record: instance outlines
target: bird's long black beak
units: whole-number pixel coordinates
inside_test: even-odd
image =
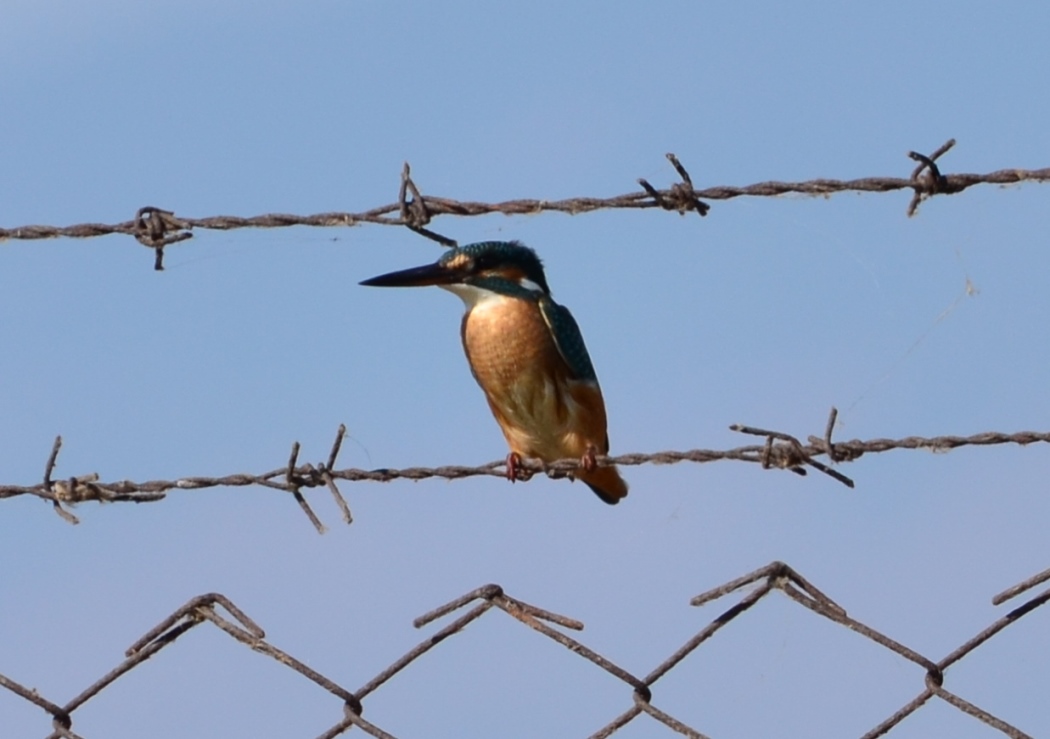
[[[450,284],[459,280],[461,276],[454,270],[437,263],[391,272],[362,281],[360,284],[364,286],[393,287],[413,287]]]

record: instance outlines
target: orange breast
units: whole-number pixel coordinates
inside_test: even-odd
[[[475,378],[485,393],[492,411],[512,450],[526,457],[537,457],[546,461],[581,456],[591,444],[602,454],[607,453],[605,407],[598,384],[570,379],[569,371],[537,306],[529,300],[506,297],[497,297],[479,302],[464,318],[461,331],[464,347]]]

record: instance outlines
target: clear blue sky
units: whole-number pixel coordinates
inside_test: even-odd
[[[468,200],[608,196],[676,181],[663,153],[676,152],[699,186],[910,173],[908,153],[959,140],[941,164],[950,173],[1050,164],[1049,6],[1036,3],[739,4],[590,2],[475,3],[7,2],[0,11],[0,226],[125,221],[147,204],[189,217],[362,210],[394,200],[406,159],[424,193]],[[497,581],[512,595],[585,622],[581,641],[642,676],[722,610],[688,606],[691,596],[778,558],[792,564],[857,618],[937,660],[1006,611],[990,604],[992,594],[1048,566],[1046,447],[876,454],[844,467],[858,487],[735,463],[625,468],[632,494],[618,507],[606,507],[581,485],[543,479],[513,486],[499,479],[343,484],[357,522],[346,528],[323,488],[308,496],[331,530],[319,537],[289,496],[265,488],[176,492],[160,504],[81,504],[75,528],[34,498],[0,501],[0,672],[62,704],[116,664],[130,643],[195,594],[221,591],[261,624],[272,642],[353,690],[434,629],[413,630],[413,617],[476,586]],[[1048,429],[1048,188],[1032,184],[935,198],[908,220],[909,193],[717,201],[707,219],[655,211],[436,220],[434,228],[463,242],[520,238],[543,256],[553,292],[578,317],[605,394],[613,453],[739,446],[732,422],[819,435],[832,404],[841,409],[839,439]],[[440,247],[400,228],[204,231],[168,250],[164,273],[131,237],[0,243],[0,482],[35,484],[56,433],[66,439],[56,476],[98,472],[105,481],[266,471],[284,465],[292,440],[303,442],[303,461],[323,462],[339,422],[350,429],[340,464],[364,468],[487,463],[507,451],[459,348],[460,301],[438,289],[386,291],[357,287],[362,278],[435,259]],[[775,594],[656,684],[653,703],[712,737],[860,736],[923,689],[922,670]],[[367,698],[364,717],[399,737],[585,737],[631,705],[630,689],[538,634],[494,612]],[[340,702],[300,677],[203,626],[77,711],[73,729],[83,737],[314,737],[341,718]],[[1037,611],[950,670],[945,686],[1035,736],[1050,735],[1043,688],[1050,679],[1048,612]],[[891,737],[992,737],[984,725],[936,701],[903,723]],[[44,736],[51,724],[40,709],[0,690],[0,735]],[[617,736],[671,736],[642,716]]]

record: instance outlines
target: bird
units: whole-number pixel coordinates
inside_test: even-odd
[[[480,387],[511,451],[506,458],[507,478],[513,481],[519,478],[522,458],[535,458],[547,463],[566,458],[580,459],[580,466],[568,476],[583,481],[604,503],[615,504],[628,494],[628,486],[614,466],[597,466],[596,456],[609,454],[606,408],[599,383],[579,328],[570,311],[552,298],[542,263],[534,250],[517,241],[487,241],[449,248],[435,263],[379,275],[361,282],[363,286],[388,287],[438,286],[458,295],[466,306],[459,334],[473,376]]]

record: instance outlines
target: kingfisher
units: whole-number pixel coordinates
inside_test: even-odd
[[[580,459],[580,467],[569,476],[583,481],[604,503],[615,504],[626,495],[629,488],[614,466],[597,467],[596,456],[609,453],[606,408],[597,378],[577,323],[568,309],[553,300],[540,259],[533,250],[518,242],[487,241],[449,249],[434,263],[384,274],[359,283],[366,286],[391,287],[439,286],[459,296],[466,306],[460,332],[468,363],[510,448],[506,463],[507,478],[514,481],[518,476],[522,458],[537,458],[547,463],[571,457]]]

